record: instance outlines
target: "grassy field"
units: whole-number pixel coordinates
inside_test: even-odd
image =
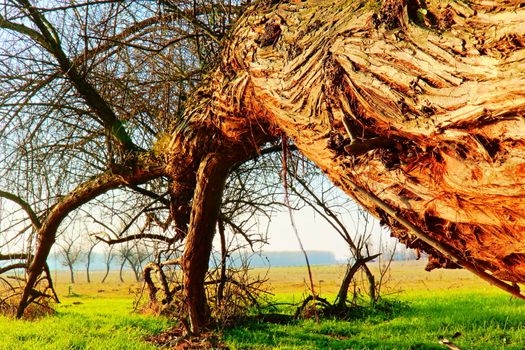
[[[145,349],[155,349],[155,347],[143,340],[146,336],[157,333],[169,327],[171,323],[165,319],[139,315],[133,312],[133,299],[140,285],[133,283],[120,283],[117,279],[117,275],[111,276],[107,284],[82,282],[72,285],[67,282],[67,274],[60,272],[57,276],[57,290],[61,303],[57,305],[55,314],[33,321],[22,321],[0,317],[0,350],[6,350],[25,349],[29,350],[44,349],[69,350],[84,349]],[[99,281],[102,275],[94,272],[94,278]],[[126,280],[131,282],[132,276],[128,273]]]
[[[525,349],[525,303],[511,298],[506,294],[480,280],[465,270],[437,270],[430,272],[424,271],[424,262],[395,262],[388,276],[385,291],[389,300],[398,301],[401,305],[390,312],[380,309],[366,317],[350,321],[325,320],[319,323],[312,321],[302,321],[284,325],[251,322],[242,327],[225,330],[224,338],[232,349],[418,349],[447,349],[438,343],[441,338],[448,338],[463,349]],[[297,301],[304,297],[306,286],[305,279],[306,275],[305,268],[275,268],[270,272],[269,276],[276,299]],[[317,292],[329,297],[335,295],[345,267],[314,267],[314,276]]]
[[[251,321],[233,328],[222,330],[222,340],[232,349],[447,349],[438,342],[443,337],[451,339],[453,335],[461,334],[452,340],[463,349],[525,349],[525,303],[510,298],[505,294],[461,270],[424,272],[422,262],[394,263],[388,278],[387,288],[383,291],[388,295],[389,304],[350,321],[322,320],[319,324],[312,320],[294,321],[287,324],[274,324]],[[0,317],[0,349],[154,349],[154,346],[144,341],[145,337],[168,328],[173,324],[169,320],[133,313],[133,299],[140,288],[139,284],[119,282],[116,275],[107,283],[87,283],[79,276],[80,282],[73,285],[67,284],[67,274],[59,273],[56,276],[58,292],[62,302],[58,306],[55,314],[36,321],[20,321]],[[270,291],[274,293],[273,301],[299,302],[308,291],[305,282],[306,268],[272,268],[268,274]],[[316,291],[326,297],[333,297],[344,271],[344,267],[332,266],[313,268]],[[255,269],[251,272],[255,275],[265,275],[267,271]],[[100,280],[100,273],[94,273],[93,280]],[[127,275],[126,280],[131,281],[133,276]]]

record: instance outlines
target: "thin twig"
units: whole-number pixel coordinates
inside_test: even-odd
[[[285,203],[288,209],[289,216],[292,228],[298,242],[301,250],[305,258],[306,263],[309,277],[310,287],[312,293],[312,297],[314,302],[314,313],[316,322],[319,322],[318,314],[315,306],[316,302],[316,296],[313,279],[313,275],[311,269],[308,256],[300,238],[297,227],[295,223],[289,199],[289,194],[287,182],[287,174],[288,170],[287,163],[287,159],[289,151],[287,147],[287,139],[285,133],[282,136],[282,147],[283,145],[282,160],[283,167],[282,172],[282,177],[285,194]]]

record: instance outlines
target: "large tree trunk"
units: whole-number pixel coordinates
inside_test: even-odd
[[[254,131],[274,137],[283,132],[341,188],[393,229],[392,233],[407,245],[430,253],[429,268],[467,266],[470,270],[514,282],[525,282],[525,120],[525,49],[524,9],[517,0],[503,3],[475,1],[468,2],[401,0],[384,1],[380,7],[376,1],[326,1],[320,0],[256,5],[241,18],[231,36],[221,62],[193,99],[186,114],[193,143],[190,159],[200,159],[198,148],[213,149],[218,139],[237,139],[245,149],[256,150],[261,142],[246,136]],[[169,155],[173,174],[180,177],[180,165],[191,162],[181,156],[179,129],[170,143]],[[214,138],[203,134],[202,129],[214,130]],[[191,228],[193,235],[210,235]]]
[[[226,157],[215,154],[210,154],[205,156],[201,162],[197,175],[197,186],[195,190],[188,234],[181,265],[184,273],[184,296],[190,320],[191,329],[193,333],[198,333],[209,322],[209,311],[204,284],[205,277],[208,270],[210,254],[222,197],[222,193],[231,164]]]

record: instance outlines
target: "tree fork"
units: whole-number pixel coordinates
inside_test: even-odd
[[[337,308],[342,309],[344,308],[346,304],[349,286],[352,281],[354,276],[361,267],[366,267],[366,263],[380,256],[381,253],[366,257],[362,257],[358,256],[356,260],[352,266],[347,266],[347,269],[334,304]],[[370,285],[370,292],[372,295],[372,290],[376,291],[375,290],[375,286],[373,282],[373,276],[371,280],[367,273]],[[375,295],[370,296],[371,304],[374,304],[375,300]]]

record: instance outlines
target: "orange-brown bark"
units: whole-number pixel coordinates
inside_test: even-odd
[[[181,265],[184,273],[184,295],[193,333],[198,333],[202,327],[206,325],[209,319],[209,313],[204,286],[204,282],[208,267],[214,234],[222,197],[222,193],[231,164],[226,157],[216,154],[209,154],[202,161],[197,174],[197,185],[194,197],[189,229]]]
[[[256,155],[260,145],[273,139],[276,128],[269,125],[267,116],[259,115],[255,109],[248,110],[245,106],[231,104],[232,91],[223,72],[219,71],[193,97],[189,104],[191,109],[188,113],[188,126],[175,130],[166,150],[167,171],[171,179],[173,196],[177,202],[175,210],[185,211],[184,207],[191,208],[188,229],[183,234],[186,240],[181,266],[183,271],[184,300],[188,314],[192,333],[198,333],[209,324],[209,313],[204,282],[207,271],[219,211],[222,198],[222,190],[230,169],[235,164],[251,158]],[[248,114],[252,116],[260,116],[260,121],[254,117],[246,118]],[[192,199],[187,194],[193,194]]]
[[[525,28],[522,24],[525,12],[518,1],[499,2],[387,1],[381,6],[365,1],[321,1],[284,2],[274,5],[259,4],[251,9],[237,24],[219,65],[199,92],[198,102],[187,115],[194,137],[202,125],[213,126],[214,143],[235,140],[247,150],[256,150],[263,138],[248,135],[276,135],[281,131],[293,139],[299,149],[329,175],[332,181],[390,226],[394,235],[406,244],[432,254],[429,267],[456,266],[430,245],[420,240],[361,192],[354,190],[356,185],[375,195],[432,238],[439,241],[460,258],[507,281],[525,282],[525,93]],[[175,174],[180,165],[180,133],[175,133],[170,145],[169,159]]]

